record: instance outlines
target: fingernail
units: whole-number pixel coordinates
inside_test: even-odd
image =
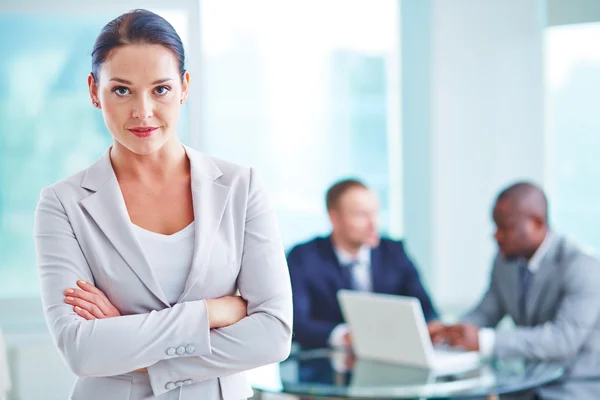
[[[66,297],[66,300],[68,301],[72,301],[75,299],[72,297]]]
[[[86,283],[85,281],[80,280],[79,283],[83,285],[87,284]]]
[[[81,311],[81,308],[79,306],[75,306],[75,308],[77,311]]]
[[[66,293],[74,293],[74,290],[72,289],[68,289],[67,288]]]

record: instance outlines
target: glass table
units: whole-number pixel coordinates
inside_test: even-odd
[[[472,370],[454,375],[437,376],[429,370],[356,359],[352,353],[342,350],[320,349],[299,352],[292,355],[284,362],[253,371],[251,378],[253,388],[259,393],[281,393],[312,397],[390,399],[438,399],[484,397],[526,391],[549,383],[561,377],[563,373],[562,365],[554,363],[527,363],[520,360],[496,360],[484,363]]]

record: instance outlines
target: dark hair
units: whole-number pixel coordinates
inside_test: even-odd
[[[95,81],[98,79],[98,72],[103,62],[109,57],[112,50],[125,45],[136,44],[156,44],[161,45],[172,51],[178,60],[180,75],[183,77],[185,70],[184,64],[185,60],[185,55],[183,45],[179,36],[171,24],[162,17],[152,12],[142,9],[137,9],[121,15],[108,23],[103,27],[95,42],[92,53],[92,73]]]
[[[326,194],[326,206],[328,211],[333,209],[337,206],[340,199],[347,191],[353,188],[358,188],[369,189],[366,185],[360,181],[356,179],[346,179],[337,182],[331,186],[328,190]]]

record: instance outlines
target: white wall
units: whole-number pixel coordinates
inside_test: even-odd
[[[405,234],[407,245],[421,267],[438,306],[445,311],[462,311],[480,297],[486,285],[495,246],[492,240],[491,204],[498,189],[516,179],[527,178],[542,183],[544,170],[543,77],[542,37],[545,24],[544,1],[504,0],[453,0],[404,0],[401,7],[403,108],[402,113],[404,170]]]

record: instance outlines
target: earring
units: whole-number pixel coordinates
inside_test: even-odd
[[[94,107],[98,108],[99,105],[98,102],[93,102]]]
[[[181,105],[185,104],[184,103],[184,99],[181,99],[180,102]]]

